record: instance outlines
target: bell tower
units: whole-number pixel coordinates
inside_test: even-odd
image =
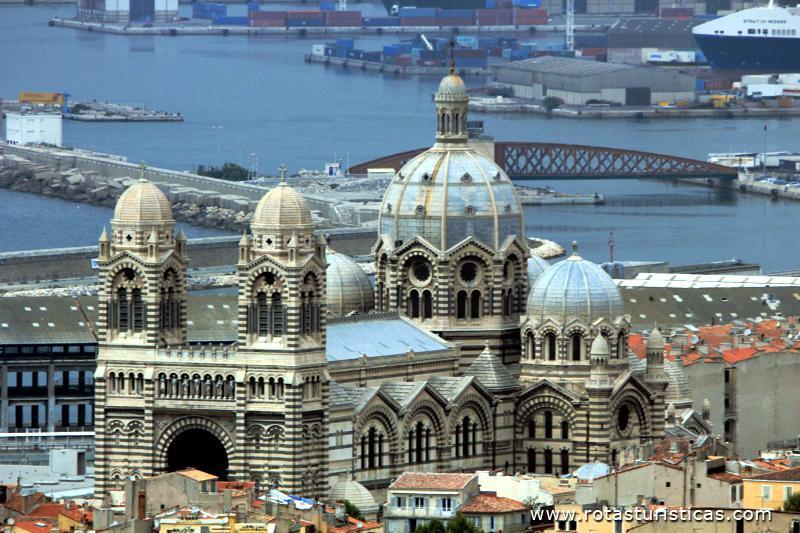
[[[251,477],[267,480],[292,493],[316,497],[325,496],[327,491],[328,380],[325,347],[325,301],[326,247],[324,239],[315,235],[311,212],[305,199],[285,182],[286,167],[281,165],[281,182],[264,196],[257,206],[251,225],[252,236],[244,235],[240,242],[238,268],[239,284],[238,311],[239,320],[238,345],[239,356],[246,368],[248,404],[241,434],[271,430],[275,437],[276,451],[270,456],[243,441],[253,459],[247,462]]]
[[[158,351],[186,344],[186,239],[182,232],[174,235],[175,223],[169,201],[160,189],[144,178],[145,168],[142,163],[142,177],[121,195],[115,207],[110,234],[104,229],[99,240],[99,289],[98,362],[95,374],[96,494],[101,496],[127,476],[152,475],[153,410],[146,401],[154,394],[153,373]]]

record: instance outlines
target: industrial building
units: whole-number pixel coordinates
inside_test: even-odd
[[[574,0],[575,11],[579,14],[634,14],[657,13],[661,10],[675,8],[677,4],[672,0]],[[740,0],[698,0],[691,2],[681,2],[678,6],[691,10],[697,14],[715,14],[719,11],[737,10],[753,6],[753,2]],[[565,11],[566,0],[541,0],[540,8],[546,9],[551,13],[561,13]]]
[[[695,94],[695,78],[678,72],[663,71],[652,68],[597,62],[592,60],[545,56],[496,66],[492,68],[493,76],[498,83],[510,87],[515,97],[541,100],[547,97],[558,97],[567,105],[585,105],[594,101],[631,106],[648,106],[663,101],[694,100]]]
[[[95,20],[104,22],[127,23],[135,22],[142,23],[165,22],[176,20],[179,18],[178,0],[77,0],[77,17],[81,19]]]
[[[622,18],[612,25],[607,34],[607,58],[609,62],[639,65],[645,63],[649,52],[669,50],[671,51],[698,50],[699,48],[692,34],[692,29],[697,23],[697,21],[659,18],[639,19],[628,19]]]
[[[14,113],[10,112],[6,114],[5,133],[5,141],[10,144],[44,144],[62,147],[62,116],[58,113]]]

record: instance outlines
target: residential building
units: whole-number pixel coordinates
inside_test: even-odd
[[[511,533],[527,531],[531,523],[530,508],[518,500],[498,496],[493,493],[481,493],[474,496],[459,508],[458,512],[463,515],[482,531],[489,533],[507,532]]]
[[[764,508],[776,510],[782,510],[784,501],[794,494],[800,494],[800,467],[774,472],[761,474],[745,479],[743,483],[744,490],[743,499],[743,505],[748,508]]]
[[[435,519],[446,522],[455,515],[458,508],[479,493],[478,475],[471,474],[424,473],[405,472],[387,488],[387,499],[384,509],[385,530],[389,533],[412,533],[417,527]]]

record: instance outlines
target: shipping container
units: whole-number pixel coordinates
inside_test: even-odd
[[[607,47],[607,39],[606,35],[589,35],[575,34],[575,46],[578,48],[603,48]]]
[[[336,48],[332,46],[325,46],[324,51],[324,55],[330,57],[334,57],[337,55],[336,52]]]
[[[437,22],[435,17],[416,17],[412,18],[400,18],[400,26],[411,27],[419,26],[422,27],[434,27],[438,26]]]
[[[660,10],[660,18],[666,18],[687,20],[692,18],[694,14],[693,8],[667,7],[662,7]]]
[[[489,10],[494,9],[497,7],[497,3],[496,0],[486,0],[485,5],[486,9]]]
[[[362,18],[362,27],[385,27],[400,26],[401,20],[397,17],[372,17],[368,18]]]
[[[247,6],[248,11],[259,11],[260,9],[260,3],[256,2],[249,2],[248,1]]]
[[[607,55],[607,48],[601,47],[585,47],[580,49],[583,56],[592,57],[598,57]]]
[[[335,44],[336,47],[350,49],[354,48],[354,40],[351,38],[337,38]]]
[[[352,49],[347,51],[347,57],[350,59],[364,60],[364,51],[362,50]]]
[[[361,27],[362,23],[361,11],[331,11],[326,13],[325,18],[326,22],[326,26],[333,27]]]
[[[239,26],[247,26],[249,23],[249,18],[246,16],[215,16],[213,19],[213,24],[216,25]]]
[[[312,55],[316,56],[320,56],[325,55],[326,46],[323,44],[314,44],[316,45],[312,45]]]
[[[261,19],[250,19],[250,27],[267,27],[286,28],[286,22],[281,20]]]
[[[395,56],[393,59],[393,65],[398,66],[412,66],[412,59],[410,55],[404,55],[402,56]]]
[[[314,19],[311,18],[307,19],[287,19],[286,23],[286,27],[289,28],[318,27],[325,27],[325,23],[324,19]]]
[[[470,18],[474,17],[474,11],[469,9],[441,9],[435,14],[441,17],[466,18]]]
[[[380,62],[382,58],[382,56],[381,52],[375,51],[371,51],[369,52],[365,52],[364,55],[364,60],[374,62]]]
[[[322,11],[334,11],[336,7],[335,3],[331,1],[321,1],[320,4],[319,9]]]
[[[248,15],[251,20],[261,20],[280,21],[285,22],[286,18],[286,11],[251,11]]]
[[[493,9],[479,10],[481,9],[475,11],[475,16],[476,24],[482,26],[487,26],[512,25],[512,10],[508,9]]]
[[[474,36],[456,36],[456,45],[460,47],[467,48],[478,48],[478,39]]]
[[[440,16],[436,18],[436,25],[444,27],[451,27],[470,26],[474,25],[474,18],[464,18],[442,17]]]
[[[287,11],[286,14],[287,20],[324,20],[324,12],[317,10],[301,10],[299,11]]]
[[[404,18],[427,17],[436,17],[437,13],[437,8],[424,8],[406,7],[402,7],[399,11],[398,15],[401,19]]]
[[[383,57],[397,56],[401,54],[401,50],[399,45],[394,44],[392,45],[384,45],[383,50]]]

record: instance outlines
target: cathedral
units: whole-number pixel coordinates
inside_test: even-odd
[[[262,198],[239,245],[237,301],[221,310],[237,322],[236,338],[221,346],[188,345],[186,237],[176,229],[168,199],[156,186],[143,179],[126,190],[117,202],[109,234],[104,230],[99,242],[99,344],[96,377],[96,493],[102,497],[130,476],[141,477],[192,466],[231,480],[247,480],[307,497],[325,498],[337,475],[347,474],[371,489],[383,489],[403,471],[469,471],[498,467],[508,472],[567,474],[588,461],[616,463],[619,453],[665,434],[665,399],[675,394],[674,375],[664,358],[664,341],[656,328],[649,337],[644,362],[628,352],[630,327],[617,286],[600,267],[580,257],[576,244],[570,256],[552,266],[532,253],[525,238],[523,210],[511,180],[494,161],[472,148],[466,132],[468,96],[463,80],[452,72],[442,80],[436,95],[436,141],[433,147],[405,164],[390,183],[381,204],[373,286],[352,260],[327,249],[326,240],[315,234],[311,212],[304,198],[283,180]],[[401,373],[399,360],[370,354],[371,336],[392,333],[370,328],[371,319],[393,315],[421,338],[435,338],[448,351],[431,361],[407,349]],[[325,353],[336,323],[336,342],[364,346],[361,356],[343,371]]]

